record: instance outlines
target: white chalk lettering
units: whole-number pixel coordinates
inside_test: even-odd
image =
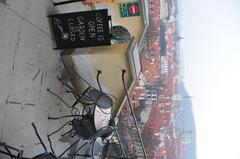
[[[74,20],[72,18],[68,18],[68,22],[73,22]]]
[[[96,37],[96,33],[90,33],[90,37],[92,38]]]
[[[84,25],[84,18],[82,16],[78,16],[80,17],[77,17],[78,23],[78,25]]]
[[[99,35],[98,37],[98,41],[103,41],[104,39],[103,35]]]
[[[85,39],[86,41],[85,34],[85,30],[79,30],[79,36],[80,40],[84,41]]]
[[[97,13],[96,16],[97,23],[102,23],[103,19],[102,20],[102,15],[99,13]]]
[[[69,33],[70,35],[69,36],[71,41],[76,41],[76,37],[74,28],[74,24],[71,22],[69,24]],[[74,20],[71,18],[70,18],[67,20],[72,21],[70,19]]]
[[[96,36],[96,31],[95,26],[96,28],[94,21],[89,21],[88,24],[89,25],[88,28],[89,26],[88,31],[91,38],[95,38]]]
[[[97,29],[96,27],[97,33],[103,33],[104,32],[103,27],[103,19],[101,14],[99,13],[96,14],[96,19],[97,25],[96,23]]]

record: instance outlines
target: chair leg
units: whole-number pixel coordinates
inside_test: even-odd
[[[76,155],[82,148],[88,144],[88,142],[86,142],[81,146],[79,147],[73,155]]]
[[[65,133],[61,135],[63,137],[72,132],[73,130],[73,128],[71,129]]]
[[[59,81],[71,91],[75,94],[78,94],[73,87],[66,83],[62,78],[58,77],[57,77]]]
[[[9,149],[11,149],[18,152],[19,153],[22,151],[14,147],[10,146],[5,143],[0,142],[0,146],[4,147],[5,149],[5,147]]]
[[[77,73],[73,67],[67,67],[64,62],[63,63],[65,68],[69,74],[69,75],[73,73],[74,74],[75,74],[77,78],[81,79],[83,81],[89,86],[90,86],[90,83],[85,79]],[[62,56],[61,55],[62,60],[63,62],[64,61]]]
[[[32,125],[34,129],[35,133],[37,136],[39,140],[45,151],[46,153],[47,151],[47,149],[40,136],[34,123],[32,123]]]
[[[10,150],[9,151],[8,147],[4,146],[6,147],[4,147],[6,151],[10,154],[12,154]],[[15,159],[13,158],[15,157],[11,156],[10,155],[11,159]]]
[[[72,106],[72,108],[76,108],[74,107],[80,102],[81,98],[78,98],[74,103]]]
[[[72,122],[70,121],[69,121],[63,125],[59,128],[48,135],[47,136],[49,137],[58,132],[62,129],[67,125]]]
[[[68,103],[55,93],[48,88],[47,87],[47,91],[58,98],[59,99],[68,107],[71,108],[71,107]]]
[[[52,117],[48,116],[48,119],[51,120],[57,120],[63,118],[76,117],[81,117],[83,115],[65,115],[67,116],[54,117]]]
[[[77,135],[75,134],[71,136],[73,138]]]
[[[71,145],[63,152],[61,152],[63,153],[58,156],[60,158],[61,157],[69,150],[74,146],[81,140],[79,139],[76,141]]]
[[[73,91],[71,91],[67,90],[66,93],[71,93],[77,101],[78,97]]]
[[[7,145],[6,143],[1,143],[0,141],[0,146],[3,146],[4,148],[7,152],[0,150],[0,154],[3,154],[10,157],[12,159],[16,159],[20,158],[18,159],[22,158],[23,151],[13,147]],[[15,151],[19,153],[16,155],[13,154],[10,150],[10,149]]]
[[[55,153],[52,146],[52,142],[50,138],[51,137],[46,138],[48,139],[52,153],[55,154]]]
[[[14,159],[18,158],[17,157],[11,153],[10,153],[0,150],[0,154],[3,154],[8,156],[12,158],[11,159],[13,158]]]
[[[74,156],[87,157],[93,157],[91,155],[85,154],[70,154],[70,156]]]

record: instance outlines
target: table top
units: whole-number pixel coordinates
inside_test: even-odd
[[[105,109],[100,108],[97,106],[95,106],[94,115],[94,124],[96,131],[97,131],[103,127],[105,127],[109,125],[109,123],[111,116],[111,108]]]
[[[104,145],[102,142],[102,140],[100,137],[96,139],[93,144],[92,155],[94,159],[101,159],[102,157],[102,149]]]

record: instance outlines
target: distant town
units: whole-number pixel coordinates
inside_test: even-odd
[[[144,38],[144,43],[140,51],[141,71],[130,94],[137,120],[141,128],[143,141],[145,146],[148,158],[165,159],[180,159],[184,158],[185,145],[192,143],[193,134],[193,130],[189,129],[185,129],[178,124],[177,117],[182,110],[181,101],[185,98],[192,98],[182,94],[179,92],[179,88],[181,80],[179,73],[179,41],[184,38],[180,36],[178,30],[177,13],[178,15],[177,1],[171,0],[149,0],[149,26],[148,31]],[[128,143],[128,149],[134,154],[133,156],[138,157],[142,156],[142,150],[136,136],[136,131],[130,122],[121,122],[124,132],[128,132],[130,135]],[[123,121],[128,121],[131,117],[127,115],[129,111],[127,102],[124,109],[121,114],[124,119]]]

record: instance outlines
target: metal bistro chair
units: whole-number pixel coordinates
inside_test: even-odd
[[[100,142],[102,141],[96,141],[93,143],[92,152],[92,156],[99,158],[99,156],[103,157],[104,158],[108,158],[115,159],[113,158],[122,159],[129,159],[126,154],[120,140],[120,138],[118,138],[118,142],[115,141],[111,139],[107,140],[107,142],[105,143]],[[98,154],[99,150],[95,151],[93,151],[99,147],[99,143],[101,145],[103,145],[101,149],[100,154],[99,152]],[[117,133],[117,129],[115,129],[115,133]]]
[[[99,132],[97,136],[96,134],[94,140],[91,140],[90,142],[91,146],[88,148],[91,148],[91,153],[85,154],[80,154],[78,153],[79,151],[82,147],[79,148],[74,154],[70,154],[70,156],[75,156],[90,157],[94,159],[97,158],[101,157],[102,158],[110,158],[127,159],[131,159],[127,157],[126,156],[123,147],[120,142],[120,139],[117,132],[117,118],[110,119],[109,126],[106,127],[110,127],[113,128],[109,131],[104,132],[102,135],[98,135],[100,134]],[[113,140],[113,135],[116,134],[118,139],[119,143],[118,143]],[[98,131],[100,131],[103,129],[105,129],[105,127],[103,127],[103,128]]]
[[[76,134],[79,138],[80,139],[86,141],[83,145],[79,147],[73,155],[77,154],[80,150],[88,144],[90,145],[89,148],[91,147],[97,138],[108,139],[114,131],[116,129],[115,122],[110,121],[108,126],[104,126],[98,130],[97,131],[94,125],[94,120],[92,115],[91,114],[87,114],[85,115],[70,115],[58,117],[49,117],[49,119],[53,120],[57,120],[61,118],[65,118],[72,117],[74,118],[70,121],[69,121],[58,129],[49,134],[48,137],[49,138],[54,134],[58,132],[62,129],[68,124],[72,126],[72,127],[70,130],[63,134],[61,135],[64,136],[73,133],[72,137],[76,136]],[[83,154],[85,155],[80,155],[83,156],[88,157],[91,155],[87,154]]]
[[[93,107],[87,114],[79,115],[69,115],[57,117],[49,117],[49,119],[53,120],[57,120],[63,118],[73,117],[73,119],[65,124],[55,131],[49,135],[47,136],[49,137],[54,134],[60,131],[64,127],[69,124],[73,127],[68,131],[61,136],[64,136],[73,132],[73,136],[78,135],[79,137],[87,142],[77,149],[77,151],[73,154],[70,155],[74,156],[78,156],[95,158],[96,155],[97,159],[99,156],[111,158],[123,158],[127,159],[127,158],[122,145],[120,139],[119,135],[117,131],[117,126],[118,118],[116,117],[111,117],[111,118],[108,123],[108,126],[105,126],[97,130],[97,128],[95,125],[94,121],[94,117],[96,118],[95,114],[93,114],[97,112],[94,110],[99,108],[97,107]],[[91,148],[91,154],[79,154],[78,152],[88,143],[90,144],[89,149]],[[100,150],[99,151],[99,146],[95,146],[100,143],[96,141],[100,136],[101,140],[100,144],[104,145],[102,149]],[[112,138],[114,134],[115,134],[119,142],[117,144]],[[107,115],[99,110],[98,111],[104,115]],[[97,120],[102,120],[98,118],[97,118]],[[76,111],[76,108],[72,108],[75,109]]]
[[[62,78],[58,77],[58,79],[67,89],[67,93],[72,93],[76,100],[72,105],[70,105],[55,93],[53,92],[49,89],[46,90],[58,98],[65,104],[69,107],[72,108],[73,108],[79,103],[80,103],[84,106],[91,105],[96,105],[102,109],[107,109],[113,106],[113,104],[118,100],[113,95],[109,94],[103,92],[99,81],[99,77],[102,72],[99,70],[96,78],[99,89],[97,89],[90,85],[91,84],[82,77],[72,68],[65,66],[65,68],[70,78],[70,81],[73,75],[81,80],[89,86],[81,93],[75,89],[65,81]],[[114,102],[112,98],[116,99],[115,100],[115,102]]]
[[[134,159],[136,158],[131,158],[127,156],[125,152],[122,144],[121,143],[119,136],[118,137],[117,127],[115,126],[116,128],[112,134],[110,135],[109,136],[106,140],[102,140],[101,138],[97,138],[97,139],[93,141],[91,149],[91,155],[87,154],[89,155],[78,154],[78,153],[73,154],[73,156],[79,156],[90,157],[94,159],[104,158],[117,159]],[[115,133],[119,141],[114,140],[113,137],[113,136]]]
[[[75,142],[64,151],[61,155],[57,156],[56,156],[54,151],[52,145],[50,138],[48,138],[48,140],[50,144],[51,152],[48,152],[48,151],[40,136],[34,123],[32,123],[32,125],[34,129],[36,136],[37,134],[38,139],[40,142],[44,150],[44,152],[39,154],[35,156],[30,158],[31,157],[23,157],[23,150],[20,150],[16,148],[10,146],[5,143],[1,143],[0,141],[0,148],[2,147],[5,149],[3,150],[0,149],[0,153],[6,156],[7,156],[12,159],[68,159],[62,156],[75,145],[76,145],[79,140]]]
[[[58,132],[68,125],[71,125],[72,127],[69,131],[64,134],[61,135],[64,136],[65,136],[73,132],[74,136],[77,135],[83,138],[86,138],[94,134],[95,134],[96,130],[94,124],[94,112],[96,108],[97,107],[92,107],[94,108],[90,108],[90,110],[85,114],[84,115],[84,110],[82,114],[80,112],[77,108],[72,108],[71,113],[71,115],[67,115],[58,117],[50,117],[49,115],[48,119],[52,120],[56,120],[64,118],[68,118],[72,117],[73,119],[70,120],[63,125],[59,128],[48,135],[48,137],[49,137]],[[85,131],[82,131],[83,130]]]
[[[2,147],[5,149],[3,150],[0,149],[0,154],[2,154],[8,156],[12,159],[22,159],[22,157],[23,151],[16,148],[10,146],[5,143],[0,142],[0,148]]]

